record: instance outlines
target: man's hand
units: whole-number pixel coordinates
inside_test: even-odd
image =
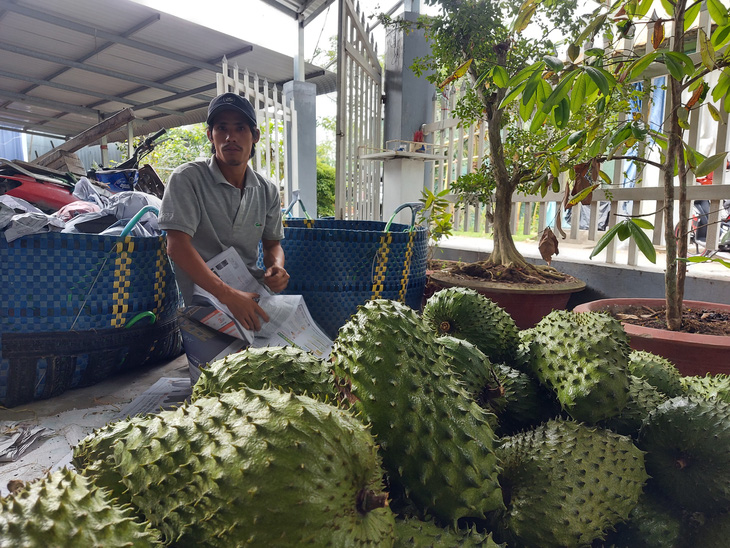
[[[282,266],[274,265],[266,269],[263,281],[273,292],[277,293],[283,290],[288,286],[289,276],[286,270]]]
[[[261,320],[268,322],[269,318],[265,311],[259,306],[258,302],[259,294],[232,290],[231,296],[223,302],[238,321],[247,329],[258,331],[261,329]]]

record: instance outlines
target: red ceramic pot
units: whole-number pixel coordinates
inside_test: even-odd
[[[724,373],[730,375],[730,336],[724,336],[684,333],[661,329],[650,328],[622,323],[630,339],[630,344],[633,349],[647,351],[663,357],[674,363],[681,373],[688,376]],[[647,306],[655,308],[663,306],[665,302],[663,299],[618,298],[598,300],[576,306],[574,312],[601,311],[620,313],[632,306]],[[684,300],[684,307],[701,308],[726,312],[730,312],[730,305],[698,301]]]

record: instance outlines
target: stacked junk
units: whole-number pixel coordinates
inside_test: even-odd
[[[32,162],[0,159],[0,354],[0,405],[9,407],[58,395],[71,388],[93,385],[113,374],[175,357],[183,351],[177,316],[180,299],[157,219],[164,186],[149,165],[139,168],[139,161],[152,150],[164,130],[145,140],[128,160],[114,168],[85,173],[74,152],[107,134],[134,117],[128,109],[83,133]]]

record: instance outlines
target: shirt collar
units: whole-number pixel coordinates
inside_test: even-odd
[[[207,165],[215,182],[232,186],[225,178],[220,170],[214,154],[207,159]],[[248,163],[245,176],[245,188],[260,186],[260,183],[254,172],[253,168]]]

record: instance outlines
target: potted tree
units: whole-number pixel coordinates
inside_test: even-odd
[[[544,309],[535,310],[527,319],[514,318],[521,327],[529,327],[552,309],[564,307],[570,294],[586,287],[583,282],[570,277],[549,266],[551,253],[546,254],[548,266],[529,263],[515,247],[510,228],[513,194],[518,191],[530,192],[545,172],[549,159],[544,155],[535,161],[534,150],[549,150],[549,142],[560,139],[559,132],[528,131],[518,123],[521,109],[507,107],[504,101],[508,91],[508,83],[535,59],[555,55],[556,45],[551,38],[558,28],[561,33],[578,29],[575,13],[576,1],[548,0],[544,2],[531,2],[520,10],[519,6],[498,0],[426,0],[427,4],[440,6],[442,15],[420,18],[417,24],[426,30],[432,53],[412,66],[417,74],[429,72],[428,79],[442,87],[457,79],[468,79],[472,84],[458,103],[456,114],[464,124],[483,119],[487,128],[490,160],[475,173],[460,178],[452,190],[471,197],[475,192],[492,200],[493,250],[486,261],[458,266],[457,271],[433,273],[432,279],[445,286],[451,284],[465,285],[465,277],[476,278],[472,285],[498,302],[514,315],[528,310],[538,302],[534,296],[526,300],[520,297],[517,306],[512,304],[514,295],[530,291],[534,295],[557,295],[557,305],[554,296]],[[535,13],[540,15],[531,26],[534,37],[524,35]],[[546,235],[547,245],[558,245],[551,232]],[[390,24],[408,25],[408,22],[386,21]]]
[[[683,312],[686,308],[699,307],[704,303],[692,302],[683,307],[687,254],[687,237],[675,238],[675,199],[679,204],[679,228],[688,226],[687,184],[691,174],[700,177],[724,167],[726,154],[721,152],[707,158],[684,142],[684,135],[691,110],[707,107],[718,121],[721,115],[708,99],[719,101],[726,112],[730,112],[730,100],[726,97],[730,86],[730,56],[719,51],[730,41],[730,11],[717,0],[706,0],[706,6],[714,26],[709,35],[695,24],[705,2],[682,0],[661,1],[666,14],[658,16],[651,1],[630,1],[598,6],[583,31],[568,49],[569,61],[558,66],[542,61],[532,65],[528,79],[538,76],[550,86],[550,91],[539,96],[521,82],[512,82],[511,93],[527,102],[534,96],[534,116],[565,123],[576,111],[559,105],[594,105],[598,107],[595,118],[560,145],[564,151],[573,151],[579,159],[597,165],[612,158],[625,158],[641,163],[654,163],[660,169],[664,192],[664,219],[666,250],[665,291],[665,329],[637,330],[627,324],[634,346],[666,355],[684,368],[680,350],[669,346],[670,342],[702,336],[687,336],[681,333]],[[628,85],[647,76],[656,63],[664,64],[668,75],[668,113],[661,129],[652,128],[638,116],[619,120],[611,117],[607,108]],[[655,258],[654,246],[642,230],[653,227],[643,218],[627,217],[610,229],[598,243],[592,256],[601,251],[612,238],[633,238],[642,252],[651,260]],[[686,364],[696,363],[697,344],[711,343],[705,350],[715,349],[717,360],[705,353],[702,361],[720,364],[727,363],[730,336],[712,336],[712,340],[689,341],[687,347],[691,355]],[[618,48],[616,43],[643,26],[653,48]],[[636,152],[634,145],[639,142],[658,145],[660,162]],[[689,32],[697,33],[698,52],[693,55],[685,53]],[[719,76],[716,84],[710,85],[708,76],[718,70]],[[600,34],[606,45],[597,48],[592,42]],[[699,371],[685,369],[685,373],[694,374]]]

